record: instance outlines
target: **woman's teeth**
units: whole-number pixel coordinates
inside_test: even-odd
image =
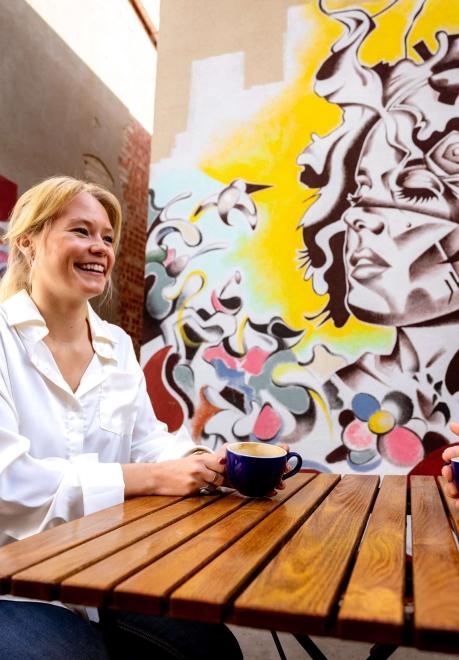
[[[104,268],[102,265],[98,264],[81,264],[77,267],[83,270],[97,272],[102,273],[104,272]]]

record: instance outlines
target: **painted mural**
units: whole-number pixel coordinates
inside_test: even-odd
[[[306,467],[335,472],[407,473],[453,440],[446,423],[459,417],[459,15],[451,0],[400,0],[350,3],[308,1],[290,8],[284,40],[284,80],[247,89],[243,85],[244,53],[229,53],[192,63],[192,81],[187,132],[177,135],[173,153],[152,167],[145,283],[145,318],[142,360],[155,412],[174,430],[185,422],[195,439],[212,447],[239,439],[287,443],[302,454]]]

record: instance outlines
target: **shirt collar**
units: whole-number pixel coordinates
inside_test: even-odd
[[[4,301],[2,305],[8,325],[17,328],[26,339],[32,343],[38,342],[48,334],[48,329],[45,321],[29,294],[23,289]],[[94,350],[99,356],[116,361],[115,347],[117,343],[108,323],[100,318],[88,303],[88,320],[91,332],[92,342]]]
[[[96,353],[103,358],[110,359],[116,362],[117,361],[115,349],[116,344],[118,343],[113,334],[108,323],[100,318],[88,302],[88,320],[91,332],[92,341],[93,347]]]
[[[14,327],[29,340],[33,342],[37,342],[48,334],[46,323],[35,304],[27,292],[23,289],[18,292],[3,302],[2,306],[6,316],[6,321],[10,327]]]

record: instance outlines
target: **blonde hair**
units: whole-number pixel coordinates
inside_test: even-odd
[[[55,176],[47,179],[27,190],[17,201],[11,214],[7,232],[4,237],[4,241],[8,242],[10,250],[8,258],[7,269],[0,283],[0,303],[20,290],[25,288],[29,294],[31,290],[31,262],[19,247],[19,239],[24,236],[36,236],[41,234],[60,213],[65,205],[80,193],[85,192],[90,194],[102,204],[107,214],[114,231],[114,248],[116,252],[120,240],[122,217],[121,207],[116,197],[110,192],[97,184],[85,182],[71,177],[63,176]]]

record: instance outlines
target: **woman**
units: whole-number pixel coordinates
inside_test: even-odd
[[[224,484],[224,465],[220,457],[193,443],[184,429],[173,435],[155,418],[129,337],[119,328],[101,320],[87,302],[105,291],[110,284],[121,227],[121,208],[115,196],[100,187],[67,177],[55,177],[40,183],[22,195],[12,213],[7,237],[10,247],[8,267],[0,287],[0,544],[10,543],[66,521],[112,505],[134,495],[190,495],[205,487],[215,487]],[[28,658],[92,658],[125,657],[125,649],[129,647],[129,657],[186,658],[241,657],[237,643],[227,628],[105,612],[97,626],[64,607],[3,597],[0,601],[1,657]]]

